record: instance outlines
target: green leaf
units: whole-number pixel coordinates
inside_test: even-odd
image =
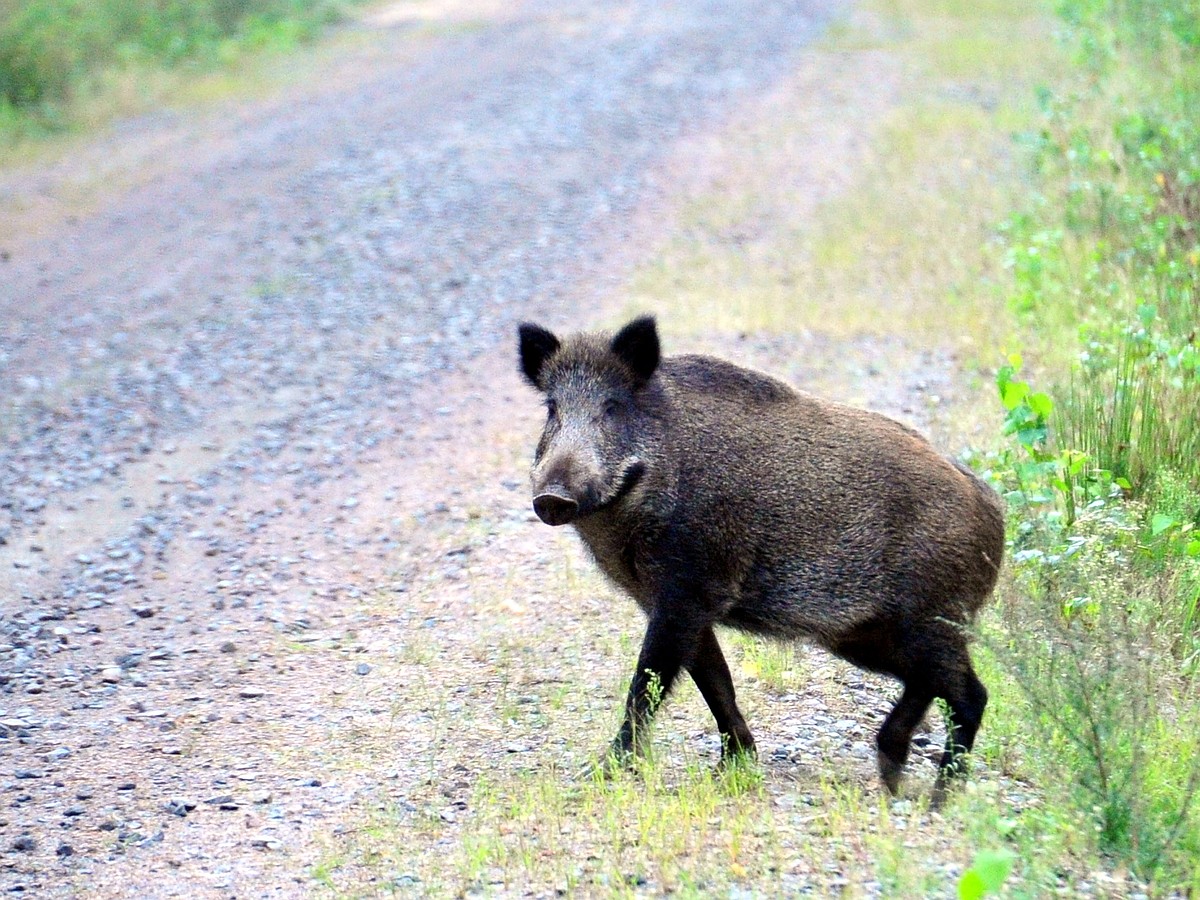
[[[1021,382],[1010,381],[1000,385],[1002,401],[1005,407],[1010,410],[1016,409],[1029,393],[1029,388],[1028,384]]]
[[[981,876],[973,868],[967,870],[960,879],[958,885],[958,897],[962,900],[979,900],[985,896],[986,888]]]
[[[985,892],[992,893],[999,891],[1012,869],[1015,857],[1011,851],[1002,849],[981,851],[976,857],[971,870],[977,872]]]
[[[1019,429],[1016,434],[1018,441],[1028,449],[1032,450],[1038,446],[1046,442],[1048,435],[1047,428],[1043,426],[1027,426]]]
[[[1132,491],[1132,484],[1126,477],[1119,477],[1114,479],[1114,483],[1119,487],[1127,491]]]
[[[1152,535],[1157,536],[1172,527],[1178,524],[1178,520],[1173,517],[1163,514],[1156,514],[1152,517],[1151,524],[1151,529]]]
[[[1049,416],[1053,408],[1053,403],[1047,394],[1039,392],[1028,396],[1027,401],[1030,407],[1036,415],[1044,418]]]
[[[1200,540],[1192,540],[1187,546],[1186,551],[1189,556],[1196,557],[1200,557]]]
[[[973,864],[961,877],[958,884],[958,897],[962,900],[979,900],[987,895],[998,892],[1003,885],[1011,870],[1016,856],[1009,850],[982,851],[977,855]]]

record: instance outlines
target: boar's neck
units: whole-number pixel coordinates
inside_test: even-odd
[[[614,584],[631,594],[647,610],[651,599],[645,572],[639,571],[638,560],[641,549],[654,542],[667,526],[673,515],[678,478],[677,461],[663,451],[669,419],[665,416],[658,420],[663,429],[643,442],[641,455],[646,464],[646,473],[631,492],[612,505],[574,522],[573,526],[602,571]]]

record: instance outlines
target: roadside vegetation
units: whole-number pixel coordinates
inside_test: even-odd
[[[1200,891],[1200,690],[1200,347],[1200,121],[1200,7],[1188,0],[1142,3],[1069,0],[1059,5],[1074,76],[1039,92],[1040,121],[1024,142],[1034,177],[1032,193],[1002,225],[1011,277],[1008,306],[1035,364],[1027,379],[1015,354],[997,375],[1009,443],[989,458],[1014,510],[1008,586],[999,615],[984,632],[1009,687],[996,715],[1004,731],[1034,733],[1022,761],[1031,781],[1059,787],[1041,812],[1047,833],[1083,821],[1099,864],[1126,867],[1156,893]]]
[[[349,0],[77,0],[0,0],[0,147],[9,148],[163,100],[183,83],[202,74],[228,69],[265,52],[287,50],[312,39],[344,16]]]

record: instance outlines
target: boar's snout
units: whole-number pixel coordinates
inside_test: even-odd
[[[548,489],[537,495],[533,500],[534,511],[543,522],[552,526],[558,526],[568,524],[577,517],[579,509],[579,503],[568,495],[565,489],[556,486]]]

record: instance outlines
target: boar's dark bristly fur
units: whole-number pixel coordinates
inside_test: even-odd
[[[968,469],[939,455],[918,432],[881,415],[818,399],[767,376],[718,359],[693,355],[661,358],[654,319],[635,319],[615,336],[586,333],[561,340],[537,325],[520,326],[520,356],[523,375],[546,396],[547,419],[531,471],[535,512],[550,525],[573,524],[605,575],[636,600],[649,622],[613,752],[623,759],[636,750],[640,734],[681,670],[690,672],[715,717],[726,754],[754,750],[754,740],[736,703],[732,680],[713,629],[719,624],[770,637],[812,640],[860,667],[896,677],[904,691],[877,735],[881,776],[889,790],[896,791],[914,730],[935,698],[946,700],[952,722],[934,793],[939,801],[963,754],[971,749],[988,696],[972,668],[965,629],[995,588],[1004,545],[1004,518],[1000,498]]]

